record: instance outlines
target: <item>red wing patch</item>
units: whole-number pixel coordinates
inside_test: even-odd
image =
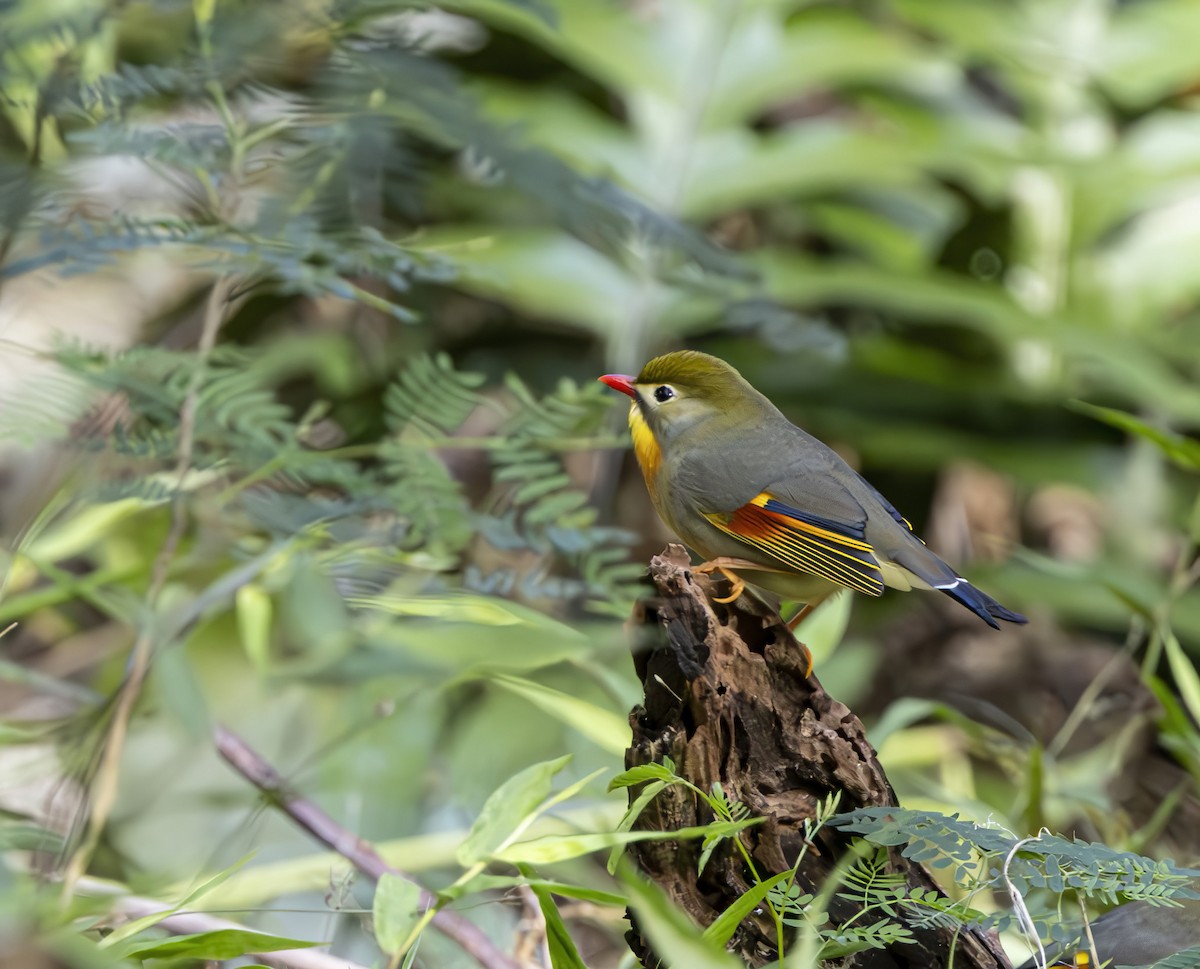
[[[710,522],[723,531],[767,553],[780,562],[799,571],[816,575],[835,583],[874,596],[883,595],[884,581],[872,548],[861,536],[861,527],[852,525],[841,527],[837,523],[799,511],[764,492],[729,515],[705,515]]]

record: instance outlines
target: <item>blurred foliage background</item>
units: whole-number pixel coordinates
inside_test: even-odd
[[[611,831],[625,803],[604,784],[621,766],[626,713],[640,699],[622,629],[644,560],[666,542],[626,450],[623,408],[592,381],[683,345],[724,356],[798,423],[838,448],[976,583],[1032,620],[998,635],[922,595],[836,603],[810,633],[822,681],[869,722],[901,801],[1033,833],[1042,826],[1150,854],[1199,855],[1200,596],[1195,592],[1200,516],[1200,147],[1200,8],[1191,0],[456,0],[436,5],[398,0],[0,1],[0,524],[3,534],[0,790],[8,846],[38,849],[0,868],[0,931],[8,956],[90,966],[136,955],[80,946],[118,897],[179,901],[211,874],[253,857],[192,905],[382,965],[369,888],[272,810],[212,752],[214,722],[243,734],[303,794],[436,890],[463,875],[455,853],[492,790],[527,766],[571,753],[564,784],[592,778],[526,833]],[[558,906],[587,966],[628,965],[620,893],[594,856],[580,855],[544,872],[582,889]],[[523,887],[476,884],[459,907],[505,950],[540,947],[538,906]],[[426,932],[416,965],[475,965],[450,941]]]

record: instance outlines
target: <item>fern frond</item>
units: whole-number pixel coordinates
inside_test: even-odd
[[[426,448],[393,442],[385,446],[380,453],[388,477],[395,483],[387,490],[404,531],[398,543],[404,548],[431,546],[436,554],[460,551],[471,537],[471,512],[458,484],[438,457]]]
[[[1149,969],[1200,969],[1200,946],[1195,946],[1173,954],[1153,964]]]
[[[1003,887],[1004,882],[1024,895],[1042,888],[1056,893],[1071,890],[1110,904],[1138,898],[1166,904],[1172,900],[1200,898],[1200,870],[1182,867],[1097,843],[1068,839],[1045,833],[1034,839],[1019,839],[999,829],[981,827],[953,816],[891,808],[866,808],[831,819],[830,824],[875,844],[890,847],[902,846],[903,856],[924,864],[943,857],[952,860],[960,881],[971,880],[975,886]]]
[[[455,370],[448,354],[441,353],[433,356],[423,356],[410,361],[398,378],[386,390],[384,401],[389,430],[397,434],[412,428],[428,438],[447,434],[458,428],[484,399],[476,392],[484,380],[483,375]]]

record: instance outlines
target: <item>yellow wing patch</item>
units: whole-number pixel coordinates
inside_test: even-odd
[[[715,526],[730,535],[767,553],[779,561],[799,571],[816,575],[838,584],[872,596],[882,595],[884,586],[882,573],[869,543],[831,528],[821,519],[793,509],[764,492],[731,514],[709,514],[704,516]]]

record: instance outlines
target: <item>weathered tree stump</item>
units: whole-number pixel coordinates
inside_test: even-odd
[[[644,706],[632,710],[633,741],[626,758],[627,768],[671,758],[680,774],[704,791],[718,780],[726,792],[766,821],[741,833],[761,878],[792,868],[804,841],[803,820],[814,817],[819,800],[840,790],[840,810],[896,805],[896,797],[855,714],[826,693],[815,676],[805,676],[805,655],[778,616],[744,596],[729,606],[712,603],[708,578],[692,574],[684,548],[674,544],[651,560],[650,577],[657,595],[640,601],[632,618],[636,666],[645,688]],[[698,876],[699,841],[638,843],[631,852],[642,872],[670,895],[699,925],[708,925],[753,884],[742,860],[734,849],[717,851]],[[952,948],[954,969],[1009,969],[997,939],[981,931],[912,928],[917,941],[856,954],[840,966],[934,969],[948,965]],[[673,830],[712,821],[708,806],[678,784],[661,792],[637,821],[640,829]],[[822,828],[800,866],[796,880],[803,891],[818,892],[849,847],[850,838],[831,828]],[[731,949],[753,967],[777,960],[774,925],[766,913],[746,918],[731,941]],[[928,872],[892,851],[892,871],[902,871],[912,886],[937,888]],[[671,963],[670,953],[652,953],[634,924],[627,939],[645,967]],[[829,910],[834,922],[846,921],[857,909],[840,899]]]

